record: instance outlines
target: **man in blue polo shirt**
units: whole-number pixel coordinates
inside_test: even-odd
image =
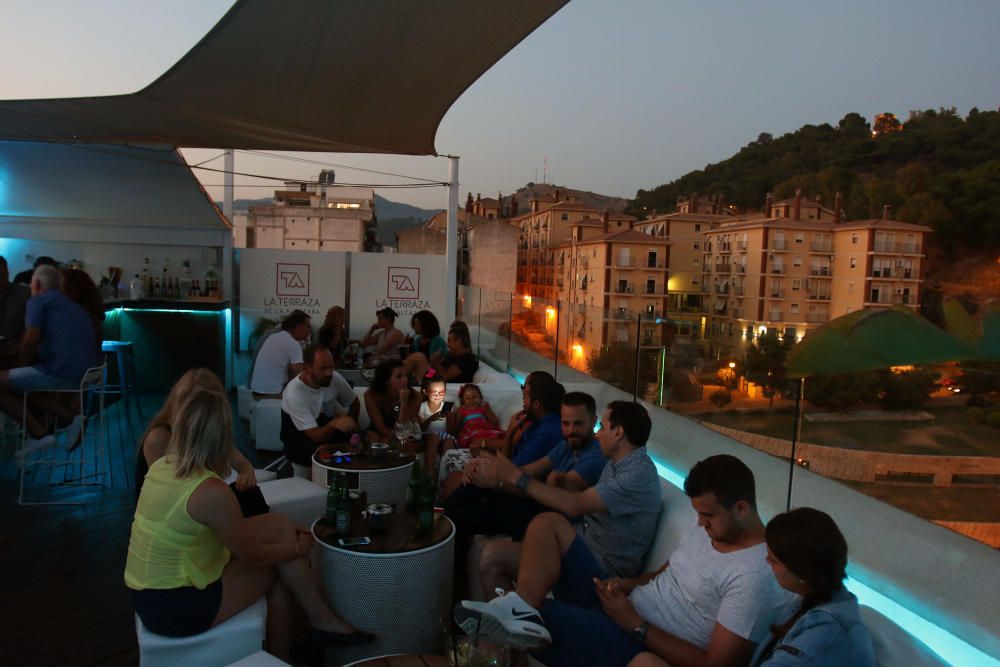
[[[36,268],[31,281],[31,297],[26,306],[25,330],[19,353],[22,366],[5,371],[0,371],[0,409],[19,420],[22,412],[22,393],[29,391],[59,390],[77,388],[86,370],[100,364],[100,353],[93,326],[86,311],[68,298],[60,290],[60,272],[53,267],[44,265]],[[49,445],[55,439],[46,433],[46,425],[29,410],[26,416],[25,426],[30,435],[28,447]],[[70,443],[75,442],[83,422],[76,418],[70,430]]]
[[[569,490],[580,491],[595,485],[606,463],[593,432],[596,421],[596,407],[593,397],[581,392],[570,392],[563,398],[560,411],[561,433],[564,439],[541,458],[519,467],[522,471],[538,481]],[[455,491],[444,504],[445,512],[455,525],[459,539],[465,536],[479,534],[488,535],[503,534],[519,542],[532,518],[547,508],[516,487],[495,488],[496,479],[486,479],[475,474],[480,458],[471,461],[465,468],[465,486]]]
[[[522,388],[523,410],[515,414],[511,419],[507,429],[502,451],[516,466],[522,466],[536,461],[547,455],[552,448],[563,441],[563,436],[560,415],[560,407],[565,391],[562,385],[555,380],[551,374],[543,371],[535,371],[528,375]],[[485,441],[471,443],[472,450],[485,445]]]

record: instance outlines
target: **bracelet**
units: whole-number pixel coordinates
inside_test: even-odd
[[[502,479],[498,479],[497,484],[496,486],[497,490],[502,490],[504,487],[504,482]]]

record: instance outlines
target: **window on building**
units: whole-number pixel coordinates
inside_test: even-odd
[[[795,279],[794,278],[791,282],[791,289],[794,291],[799,291],[801,288],[801,280]]]
[[[596,248],[592,250],[592,258],[596,258]]]
[[[796,232],[795,234],[794,241],[796,244],[800,244],[804,242],[804,233],[800,232]]]
[[[801,267],[802,265],[802,257],[800,256],[797,256],[793,257],[793,266],[797,267]]]
[[[853,244],[857,244],[859,240],[859,237],[857,233],[852,233],[851,238],[852,245]]]
[[[696,223],[694,226],[694,231],[697,232],[701,230],[701,225],[700,223]]]
[[[700,260],[697,258],[693,258],[693,265],[697,266],[700,264]]]
[[[568,220],[568,213],[562,213],[561,216],[561,220],[565,221]]]
[[[794,303],[790,304],[790,312],[793,314],[798,314],[799,312],[799,304],[797,303]]]
[[[852,257],[850,259],[850,268],[856,268],[857,265],[856,258]]]

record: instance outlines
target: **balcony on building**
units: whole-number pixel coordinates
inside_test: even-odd
[[[771,268],[770,273],[780,275],[786,274],[786,269],[783,265],[779,264],[773,264]]]
[[[714,270],[717,273],[729,274],[732,270],[732,265],[729,263],[720,263],[716,262]]]
[[[769,250],[774,251],[788,251],[788,240],[776,239],[771,241],[769,248]]]
[[[783,315],[782,311],[770,311],[768,314],[767,321],[772,322],[783,322]]]
[[[619,255],[614,258],[614,266],[624,268],[631,268],[635,266],[635,258],[631,256]]]
[[[810,269],[810,275],[814,277],[832,277],[832,266],[812,266]]]
[[[785,299],[785,289],[771,289],[769,293],[771,299]]]

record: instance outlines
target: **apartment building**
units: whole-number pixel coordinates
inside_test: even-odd
[[[706,234],[723,223],[736,219],[734,211],[723,204],[720,197],[708,198],[694,193],[690,197],[678,199],[676,212],[665,214],[654,214],[641,221],[635,223],[634,230],[656,237],[667,239],[670,243],[669,276],[665,316],[672,334],[693,342],[704,339],[707,326],[707,319],[704,314],[705,296],[702,292],[702,274],[703,246]]]
[[[708,324],[709,353],[718,358],[741,358],[753,338],[770,330],[799,339],[828,320],[861,308],[887,307],[898,303],[918,308],[923,263],[924,236],[931,228],[893,220],[888,206],[880,219],[841,222],[839,197],[832,210],[815,201],[804,201],[800,191],[796,197],[778,202],[767,200],[761,216],[721,223],[705,235],[702,269],[702,287]]]
[[[528,212],[510,218],[510,222],[519,229],[517,260],[517,291],[521,294],[553,300],[557,299],[556,271],[550,250],[553,246],[569,242],[574,233],[577,240],[604,232],[604,222],[601,211],[580,201],[577,195],[556,190],[552,198],[531,198]],[[609,231],[621,231],[629,229],[636,218],[622,213],[608,213]]]
[[[374,189],[336,186],[332,181],[332,172],[324,172],[317,184],[285,183],[290,189],[275,191],[272,204],[251,207],[246,217],[245,248],[275,248],[332,251],[370,251],[378,249],[374,229],[376,223]]]

